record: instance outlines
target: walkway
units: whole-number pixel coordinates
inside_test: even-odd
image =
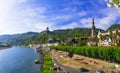
[[[52,55],[51,55],[55,65],[57,65],[55,66],[60,68],[61,69],[53,72],[56,73],[95,73],[93,72],[81,72],[79,71],[81,70],[77,69],[71,67],[65,66],[61,64],[54,58],[53,57]]]

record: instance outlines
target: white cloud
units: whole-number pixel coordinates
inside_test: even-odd
[[[79,12],[72,13],[68,14],[65,14],[54,16],[51,18],[51,20],[56,21],[62,21],[60,20],[65,21],[73,19],[82,17],[86,15],[87,13],[85,11],[81,11]]]
[[[88,14],[84,11],[80,11],[82,12],[78,12],[77,15],[80,17],[87,15]]]
[[[46,17],[41,14],[44,14],[46,12],[46,8],[44,7],[39,7],[33,8],[29,6],[25,7],[23,11],[20,13],[22,14],[26,15],[25,14],[30,17],[39,17],[44,18]]]
[[[24,3],[28,1],[29,0],[15,0],[18,1],[20,3]]]
[[[108,2],[110,0],[105,0],[105,2]]]
[[[11,32],[12,33],[13,32],[12,29],[11,30],[9,29],[12,28],[12,25],[10,25],[11,23],[9,19],[7,18],[13,17],[9,15],[12,13],[14,6],[15,3],[14,0],[9,1],[5,0],[0,0],[0,34],[10,33],[10,30]]]
[[[73,11],[76,11],[76,8],[74,9],[73,10],[71,13],[64,14],[63,15],[64,11],[63,9],[63,14],[61,10],[61,14],[53,14],[53,16],[49,15],[44,15],[44,13],[46,13],[48,11],[46,7],[38,6],[33,6],[29,4],[27,6],[27,2],[32,0],[13,0],[9,1],[5,0],[0,0],[0,34],[5,34],[22,33],[28,31],[38,31],[38,32],[42,31],[46,29],[46,27],[50,27],[52,31],[54,29],[64,28],[64,24],[63,26],[61,25],[62,26],[56,25],[60,23],[57,23],[63,21],[71,20],[77,17],[78,18],[83,16],[87,14],[84,12],[77,12],[77,13]],[[72,28],[79,26],[76,24],[78,23],[72,22],[71,24],[65,25],[65,27]],[[10,30],[5,30],[7,29],[12,29]]]
[[[51,23],[40,22],[38,23],[37,23],[33,26],[35,26],[35,30],[43,31],[46,30],[47,27],[49,27],[51,31],[53,28],[52,29],[53,24]]]
[[[81,23],[83,27],[90,28],[91,26],[91,24],[92,18],[84,18],[86,19],[81,19],[80,22]]]
[[[59,15],[55,17],[51,20],[68,20],[74,17],[71,16],[73,15],[60,15],[59,17]]]
[[[36,27],[34,27],[34,25],[35,24],[40,22],[40,20],[43,21],[41,20],[47,18],[43,15],[46,10],[46,8],[44,7],[39,6],[39,7],[36,6],[34,7],[30,5],[28,5],[26,4],[28,0],[9,0],[11,1],[5,0],[0,0],[0,35],[3,34],[10,34],[17,33],[21,33],[29,31],[35,30]],[[40,29],[38,32],[41,31]],[[39,25],[35,25],[36,26],[37,26]],[[37,32],[37,29],[36,30]]]
[[[99,24],[100,27],[104,29],[107,29],[110,25],[115,24],[116,20],[120,17],[120,12],[115,8],[108,8],[101,11],[102,12],[103,12],[105,16],[101,18],[100,18],[97,20]]]
[[[82,5],[83,3],[79,0],[72,0],[72,4],[78,5]]]
[[[91,28],[91,24],[92,16],[88,17],[89,16],[89,12],[87,15],[87,12],[81,9],[81,11],[78,11],[78,8],[75,7],[78,7],[74,5],[83,5],[85,4],[77,1],[81,1],[79,0],[75,0],[73,4],[75,4],[70,6],[69,7],[69,3],[67,8],[67,5],[66,8],[56,11],[52,10],[48,10],[49,6],[45,7],[41,6],[42,5],[38,6],[37,5],[33,6],[34,4],[33,5],[26,2],[31,1],[33,0],[9,0],[11,1],[5,0],[0,0],[0,34],[11,33],[20,33],[28,31],[38,31],[38,32],[42,31],[46,29],[46,27],[50,27],[51,30],[56,29],[62,29],[71,28],[82,27]],[[114,8],[107,8],[99,11],[97,11],[95,12],[99,14],[104,16],[100,17],[97,17],[96,15],[95,20],[96,24],[95,24],[97,28],[107,29],[107,27],[114,23],[119,16],[120,18],[120,14],[118,10]],[[69,24],[64,25],[64,23],[71,23]],[[55,14],[54,12],[59,12]],[[62,25],[57,25],[60,23]],[[101,3],[103,2],[102,0]],[[71,1],[70,3],[72,3]],[[84,17],[85,15],[86,17]],[[72,6],[74,7],[71,7]],[[92,11],[91,12],[92,14]],[[62,24],[63,23],[63,26]],[[83,25],[80,25],[81,24]]]
[[[108,8],[98,11],[99,13],[103,15],[103,17],[96,17],[95,20],[95,25],[98,29],[99,28],[106,30],[110,25],[115,24],[115,23],[118,18],[119,16],[120,18],[120,13],[117,9],[113,8]],[[88,18],[84,18],[80,20],[80,22],[83,26],[84,27],[91,28],[92,24],[92,18],[90,17]]]
[[[79,24],[75,22],[72,22],[72,23],[62,26],[58,27],[61,29],[68,29],[66,28],[70,29],[71,27],[71,29],[79,27]]]
[[[31,21],[30,19],[24,19],[24,23],[26,26],[27,27],[30,29],[28,30],[40,32],[46,30],[47,27],[49,27],[51,31],[52,30],[54,29],[54,23],[48,22],[39,21],[35,20]]]

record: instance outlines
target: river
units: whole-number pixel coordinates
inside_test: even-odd
[[[27,48],[23,47],[11,47],[13,48],[3,49],[5,50],[0,50],[0,73],[40,73],[40,65],[39,64],[35,64],[34,61],[36,58],[40,57],[40,54],[36,53],[34,50],[34,49]]]

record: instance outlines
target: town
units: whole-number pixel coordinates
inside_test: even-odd
[[[119,64],[119,60],[118,56],[119,56],[118,52],[120,44],[120,29],[116,29],[111,31],[98,30],[98,33],[96,30],[95,23],[94,19],[92,19],[91,30],[91,35],[87,37],[81,37],[83,38],[77,37],[80,39],[70,38],[72,37],[67,37],[67,39],[61,40],[59,42],[54,39],[53,37],[49,37],[49,34],[53,34],[52,33],[47,26],[47,30],[43,31],[42,34],[43,34],[48,36],[48,43],[44,44],[45,43],[40,44],[40,43],[33,44],[29,44],[30,47],[39,48],[42,50],[50,50],[50,52],[46,53],[48,54],[50,53],[52,60],[49,60],[54,62],[54,64],[52,68],[51,66],[50,69],[51,71],[51,67],[54,73],[65,73],[63,72],[70,73],[80,73],[84,72],[89,73],[119,73],[120,66]],[[43,69],[47,69],[46,68],[43,63]],[[71,68],[68,68],[69,67]]]
[[[86,46],[84,45],[89,46],[120,46],[120,29],[108,30],[109,31],[99,30],[96,31],[96,29],[94,19],[92,19],[91,27],[90,31],[91,29],[91,35],[87,37],[80,37],[79,35],[77,39],[75,39],[76,36],[72,38],[71,35],[69,38],[69,36],[65,39],[64,40],[56,41],[55,42],[54,37],[49,37],[49,34],[52,34],[49,32],[51,32],[47,26],[47,30],[42,32],[44,33],[42,34],[46,34],[47,35],[48,33],[48,45],[62,45],[60,44],[71,46],[69,45],[74,46],[80,46],[78,45],[82,46]],[[72,35],[74,35],[73,33]],[[39,43],[38,44],[39,46]],[[83,44],[80,44],[81,43]]]

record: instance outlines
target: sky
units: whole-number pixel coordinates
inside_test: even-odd
[[[93,17],[95,20],[95,24],[96,28],[104,29],[105,30],[111,25],[120,23],[120,10],[114,7],[109,7],[107,3],[108,0],[8,0],[0,0],[0,35],[7,34],[12,34],[28,32],[28,31],[39,32],[46,30],[47,26],[52,32],[52,30],[63,29],[84,28],[91,28],[91,23]]]

